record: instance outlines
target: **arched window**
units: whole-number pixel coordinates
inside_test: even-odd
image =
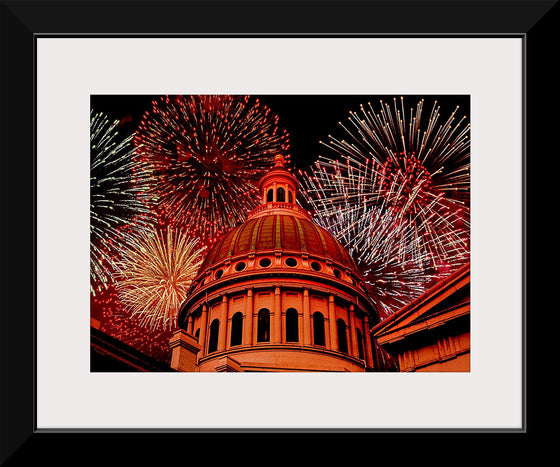
[[[273,190],[272,188],[268,190],[266,200],[268,202],[272,202],[273,200]]]
[[[338,319],[336,323],[337,324],[338,344],[338,350],[341,352],[348,353],[348,349],[346,331],[346,324],[343,319]]]
[[[280,187],[277,190],[277,202],[285,202],[285,192],[284,188]]]
[[[200,328],[198,328],[195,333],[194,336],[197,342],[198,342],[200,333]]]
[[[292,191],[288,191],[288,199],[289,203],[293,203],[293,195]]]
[[[257,342],[270,342],[270,313],[268,309],[261,309],[258,313],[257,339]]]
[[[316,311],[313,315],[313,328],[314,344],[323,346],[325,345],[325,341],[324,318],[322,313]]]
[[[218,343],[218,339],[220,323],[218,319],[216,319],[212,321],[210,328],[210,333],[208,349],[208,354],[217,350]]]
[[[232,320],[231,338],[230,345],[233,346],[242,344],[243,317],[243,314],[240,312],[238,312],[233,315]]]
[[[357,329],[357,339],[358,345],[359,357],[360,359],[364,359],[364,355],[363,338],[362,334],[360,330],[361,329]]]
[[[286,342],[299,342],[298,327],[298,311],[292,308],[289,308],[286,312]]]

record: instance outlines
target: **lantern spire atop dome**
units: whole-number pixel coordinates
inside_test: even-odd
[[[299,187],[299,183],[294,174],[292,174],[286,166],[286,158],[281,154],[274,155],[273,165],[269,171],[260,179],[259,186],[262,198],[262,202],[260,206],[255,209],[249,214],[248,218],[252,218],[258,216],[274,214],[287,214],[299,217],[311,218],[310,214],[297,204],[297,198]]]
[[[283,155],[281,154],[277,154],[274,158],[274,167],[277,168],[285,168],[285,159]]]

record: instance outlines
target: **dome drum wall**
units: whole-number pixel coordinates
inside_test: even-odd
[[[324,257],[312,256],[299,252],[285,252],[272,250],[229,258],[202,272],[194,281],[188,293],[188,298],[183,304],[179,314],[179,326],[184,327],[187,318],[203,301],[225,289],[229,291],[236,289],[257,288],[261,282],[265,287],[270,286],[271,282],[280,283],[302,289],[306,283],[311,289],[329,291],[336,290],[338,295],[346,297],[347,302],[357,301],[359,296],[367,310],[372,327],[378,322],[379,318],[377,313],[367,296],[367,290],[364,283],[354,272],[343,265],[335,263]]]
[[[208,290],[219,285],[217,281],[224,283],[228,281],[250,276],[258,277],[264,274],[269,275],[273,273],[283,276],[309,276],[319,280],[328,282],[334,280],[337,286],[342,282],[346,285],[351,286],[358,293],[367,292],[365,285],[355,273],[344,265],[335,263],[323,257],[311,256],[297,252],[279,252],[271,250],[248,255],[242,255],[230,258],[205,271],[194,280],[189,290],[189,296]]]
[[[203,348],[199,355],[200,371],[214,371],[222,356],[232,356],[247,370],[259,362],[273,371],[294,371],[298,368],[326,368],[321,371],[360,371],[373,370],[374,364],[368,330],[378,322],[377,315],[367,296],[359,287],[355,273],[325,258],[293,252],[265,252],[231,258],[202,273],[182,308],[179,319],[180,327],[198,338]],[[267,311],[266,335],[261,335],[262,309]]]
[[[185,327],[188,333],[198,337],[205,335],[204,343],[199,341],[203,348],[199,355],[198,363],[201,371],[215,371],[215,367],[224,356],[231,356],[247,371],[257,367],[262,371],[354,371],[372,370],[374,366],[368,329],[373,325],[363,302],[355,303],[355,298],[345,294],[333,294],[333,289],[328,287],[319,291],[315,284],[302,285],[301,280],[286,282],[264,280],[260,282],[250,281],[252,287],[245,285],[235,288],[228,287],[226,296],[220,288],[206,299],[193,303]]]

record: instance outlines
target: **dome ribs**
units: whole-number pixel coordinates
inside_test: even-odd
[[[293,218],[293,220],[297,227],[297,233],[301,247],[301,250],[306,252],[308,251],[304,233],[303,228],[299,219],[295,218]]]
[[[329,248],[323,234],[319,228],[315,227],[315,229],[321,241],[321,243],[323,250],[323,254],[326,256],[332,257],[332,253]],[[337,258],[332,258],[335,259],[339,259]]]
[[[249,219],[243,224],[224,235],[209,252],[199,271],[202,275],[207,269],[229,258],[252,253],[266,252],[267,255],[274,250],[283,250],[291,253],[298,252],[329,258],[355,271],[355,264],[339,242],[326,230],[303,218],[281,214],[270,214],[270,215]]]
[[[251,242],[250,251],[255,251],[257,248],[257,239],[259,238],[259,234],[264,218],[260,218],[256,219],[256,223],[253,227],[252,235],[251,238]]]
[[[223,259],[229,254],[231,242],[231,239],[236,233],[240,228],[237,228],[227,233],[224,238],[221,244],[217,250],[218,252],[216,256],[217,261],[219,261]]]
[[[282,233],[282,228],[284,223],[281,220],[280,216],[276,215],[275,218],[275,249],[282,249],[283,245],[282,238],[283,240]]]
[[[236,246],[237,242],[240,235],[245,229],[241,228],[235,228],[233,237],[229,243],[230,249],[229,247],[228,256],[232,256],[235,254]]]
[[[257,247],[258,250],[271,250],[275,247],[274,238],[274,225],[276,216],[271,216],[264,217],[262,222],[260,231],[258,236]]]
[[[252,247],[253,236],[256,229],[257,219],[254,219],[247,221],[244,227],[240,229],[240,233],[237,239],[234,251],[234,255],[246,252],[250,250],[254,250],[254,247]]]
[[[304,235],[305,241],[309,252],[318,253],[322,256],[325,254],[322,248],[321,241],[318,235],[314,225],[311,223],[306,222],[301,224]]]
[[[299,243],[298,234],[298,230],[296,226],[297,222],[296,218],[292,217],[284,216],[282,218],[282,240],[283,248],[287,250],[298,250],[303,249],[304,245]]]

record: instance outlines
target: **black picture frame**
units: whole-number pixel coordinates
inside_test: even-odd
[[[0,461],[9,465],[21,465],[34,460],[76,463],[68,449],[71,445],[83,448],[81,456],[102,463],[108,458],[144,461],[153,455],[160,459],[170,450],[171,458],[183,449],[182,445],[193,445],[201,434],[218,434],[215,429],[205,433],[142,432],[114,437],[110,431],[60,432],[37,433],[35,419],[35,351],[36,267],[35,130],[35,46],[37,37],[81,37],[118,36],[133,37],[183,35],[206,37],[214,35],[300,37],[362,36],[407,37],[522,37],[524,42],[525,135],[524,180],[524,274],[524,393],[525,407],[523,443],[539,438],[540,424],[532,416],[541,406],[528,398],[536,391],[527,378],[536,376],[539,357],[527,351],[531,326],[537,326],[535,317],[526,312],[530,306],[536,309],[548,289],[546,270],[545,231],[539,215],[553,197],[544,192],[552,186],[551,173],[542,170],[553,156],[556,122],[551,117],[558,100],[555,90],[556,78],[550,65],[557,49],[558,1],[436,1],[204,1],[3,1],[1,5],[1,38],[2,84],[0,170],[2,175],[1,202],[2,287],[0,317]],[[541,250],[530,246],[529,225],[537,226]],[[232,435],[227,443],[242,442],[237,435],[246,434],[256,435],[263,432],[220,430]],[[353,434],[351,430],[318,430],[322,434]],[[379,436],[392,433],[356,430],[356,434]],[[519,434],[498,427],[486,433]],[[374,449],[364,446],[364,456],[383,448],[379,446]],[[454,430],[464,434],[480,433],[475,430]],[[528,192],[535,193],[538,187],[540,195],[528,197]],[[516,439],[515,452],[523,445]],[[279,435],[282,430],[265,430]],[[146,442],[150,448],[138,449]],[[118,453],[109,454],[116,445]],[[306,435],[314,431],[299,430]]]

